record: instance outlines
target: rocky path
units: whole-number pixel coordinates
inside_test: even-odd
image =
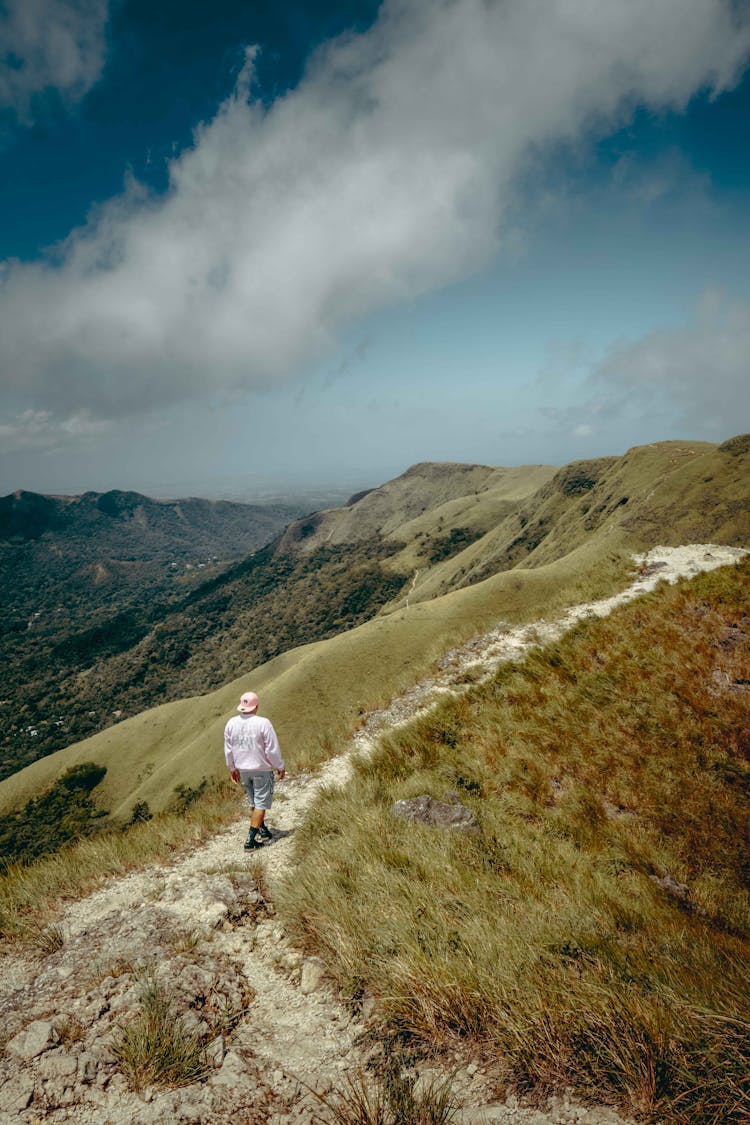
[[[5,1049],[0,1060],[0,1121],[108,1123],[150,1123],[311,1122],[322,1110],[312,1091],[325,1095],[361,1071],[367,1060],[367,1010],[353,1015],[327,987],[320,964],[292,949],[272,907],[273,889],[292,864],[292,836],[322,786],[346,784],[353,754],[369,752],[380,730],[406,721],[435,703],[442,693],[461,691],[536,645],[555,640],[585,615],[602,615],[667,580],[738,561],[745,552],[727,547],[699,546],[655,550],[639,560],[640,575],[626,591],[609,599],[573,608],[557,619],[523,626],[502,625],[445,654],[434,674],[367,719],[345,751],[317,771],[282,782],[270,821],[276,839],[257,852],[243,852],[245,821],[238,799],[238,823],[170,865],[158,865],[117,879],[67,909],[58,926],[48,932],[45,956],[7,956],[0,977],[0,1016]],[[111,1050],[119,1029],[137,1012],[149,981],[171,999],[172,1016],[204,1041],[210,1069],[200,1080],[174,1091],[147,1087],[137,1094],[130,1090]],[[609,1109],[577,1107],[566,1095],[551,1100],[545,1111],[493,1100],[489,1079],[475,1063],[458,1059],[454,1083],[462,1122],[616,1125],[624,1120]]]

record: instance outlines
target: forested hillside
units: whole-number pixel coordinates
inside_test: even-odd
[[[1,777],[45,753],[99,728],[120,705],[116,689],[108,700],[91,699],[84,690],[82,704],[77,706],[77,677],[94,663],[133,645],[175,604],[181,604],[195,586],[267,542],[301,510],[295,505],[252,505],[196,499],[154,500],[134,492],[87,493],[81,496],[59,497],[20,491],[0,499],[0,658],[4,667],[0,713]]]

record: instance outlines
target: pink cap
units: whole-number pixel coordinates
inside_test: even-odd
[[[243,713],[251,713],[257,709],[259,702],[258,696],[253,692],[246,692],[241,697],[237,710]]]

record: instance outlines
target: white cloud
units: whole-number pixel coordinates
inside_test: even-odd
[[[637,411],[641,416],[665,410],[690,432],[710,439],[723,438],[750,428],[750,301],[724,299],[721,293],[710,291],[705,294],[691,319],[683,325],[653,331],[637,341],[616,343],[596,366],[591,379],[598,392],[605,391],[606,403],[603,413],[598,399],[598,412],[610,418]]]
[[[97,81],[104,65],[105,49],[104,32],[107,18],[108,0],[6,0],[0,12],[0,104],[12,108],[22,123],[28,123],[33,115],[32,106],[34,96],[49,87],[55,87],[67,101],[78,101]]]
[[[64,417],[57,417],[49,411],[29,409],[14,417],[6,417],[0,421],[0,440],[6,453],[15,449],[29,446],[44,447],[69,444],[73,441],[101,436],[111,425],[105,420],[92,418],[87,412],[83,411]]]
[[[200,395],[270,385],[325,353],[344,325],[367,313],[408,300],[468,275],[496,255],[503,241],[503,213],[527,160],[547,145],[598,134],[622,120],[637,103],[681,108],[698,89],[720,90],[734,82],[750,48],[750,21],[738,26],[724,0],[548,0],[387,0],[373,29],[326,45],[313,60],[300,86],[266,109],[248,98],[253,52],[236,91],[213,120],[197,129],[193,148],[172,163],[167,197],[152,200],[135,184],[95,214],[86,229],[72,233],[53,262],[7,265],[0,287],[0,364],[14,397],[24,394],[31,409],[105,417],[134,414]]]

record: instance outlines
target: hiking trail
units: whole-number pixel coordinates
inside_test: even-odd
[[[344,786],[352,773],[352,757],[372,751],[381,730],[398,726],[431,707],[444,693],[467,690],[467,671],[473,684],[492,675],[502,663],[520,658],[532,647],[551,643],[587,615],[603,616],[666,581],[736,562],[748,552],[736,548],[696,545],[677,548],[657,548],[636,559],[641,573],[626,590],[609,598],[571,608],[553,620],[515,626],[503,624],[447,652],[430,675],[385,708],[370,713],[345,750],[315,771],[282,781],[269,820],[275,839],[257,851],[243,852],[247,817],[238,795],[238,822],[170,863],[162,863],[116,878],[64,909],[55,928],[60,944],[45,955],[14,951],[5,954],[0,975],[0,1011],[5,1049],[0,1062],[0,1122],[80,1122],[86,1125],[166,1125],[178,1122],[214,1125],[232,1121],[305,1125],[324,1116],[312,1090],[324,1096],[361,1072],[376,1047],[367,1039],[368,1003],[355,1016],[327,985],[320,963],[303,957],[290,943],[273,909],[273,888],[293,871],[292,837],[322,786]],[[186,1026],[205,1037],[210,1029],[208,1077],[178,1089],[146,1088],[137,1093],[129,1089],[110,1048],[118,1029],[138,1011],[145,980],[151,978],[166,991]],[[514,1097],[498,1102],[490,1074],[476,1061],[456,1056],[454,1060],[425,1064],[423,1078],[452,1074],[454,1095],[461,1108],[454,1120],[470,1125],[493,1122],[526,1125],[623,1125],[625,1119],[608,1107],[583,1107],[563,1092],[541,1109],[520,1105]]]

